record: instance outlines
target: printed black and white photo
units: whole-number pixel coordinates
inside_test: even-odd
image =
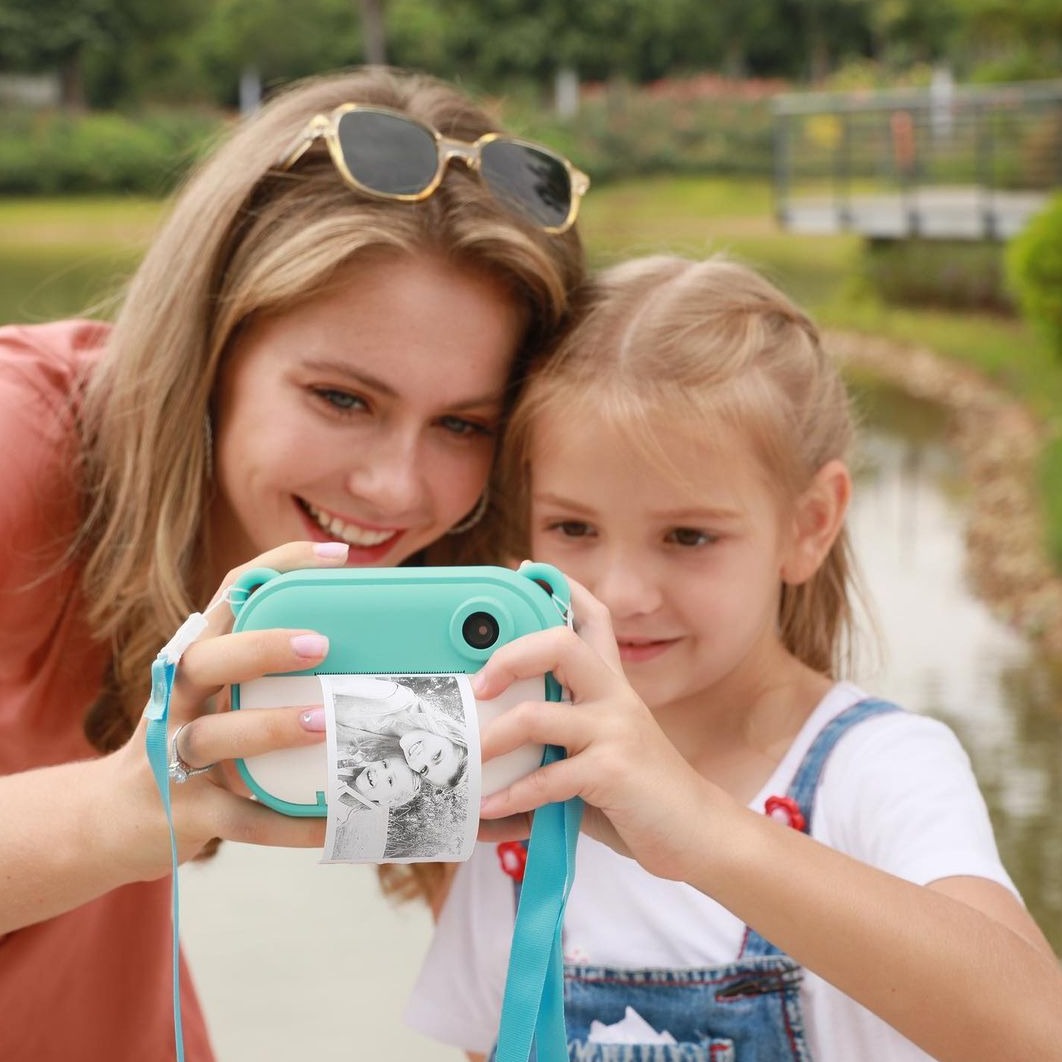
[[[467,858],[476,835],[480,794],[478,731],[475,702],[466,676],[456,674],[375,676],[345,675],[320,676],[326,709],[329,764],[325,861],[361,862],[438,860],[457,861]]]

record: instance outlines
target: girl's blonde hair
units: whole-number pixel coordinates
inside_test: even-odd
[[[660,445],[656,429],[682,426],[707,442],[727,431],[747,441],[782,505],[794,501],[821,467],[833,458],[846,459],[853,439],[853,417],[846,389],[811,320],[779,290],[751,269],[720,257],[697,261],[654,255],[604,270],[590,291],[578,321],[540,371],[535,372],[513,414],[503,457],[503,478],[508,488],[508,546],[515,556],[528,556],[528,493],[518,485],[528,483],[533,432],[545,414],[553,423],[586,416],[616,424],[666,476],[689,483],[690,469]],[[778,621],[783,642],[791,653],[821,673],[838,674],[848,662],[857,583],[847,532],[843,528],[817,573],[804,584],[782,586]]]
[[[482,270],[503,281],[527,312],[526,336],[512,367],[510,396],[514,398],[530,363],[567,317],[570,293],[583,279],[583,252],[577,232],[549,236],[513,213],[461,164],[451,164],[438,191],[419,204],[370,199],[344,184],[320,141],[286,172],[276,165],[313,117],[348,101],[383,105],[425,121],[449,137],[470,141],[498,127],[489,115],[456,89],[429,77],[379,67],[302,81],[276,96],[254,116],[242,122],[187,181],[128,287],[100,364],[87,384],[81,415],[85,519],[75,549],[84,561],[83,583],[92,631],[114,648],[102,695],[86,717],[86,735],[99,751],[115,749],[130,736],[148,694],[150,661],[189,612],[204,605],[216,587],[207,513],[212,499],[211,401],[220,365],[240,328],[256,315],[286,311],[322,292],[343,267],[368,256],[437,254],[461,268]],[[439,543],[425,554],[430,563],[486,562],[497,557],[496,511],[493,505],[476,529]]]

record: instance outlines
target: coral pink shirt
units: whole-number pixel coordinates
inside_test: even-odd
[[[108,653],[87,630],[79,587],[80,568],[63,558],[78,519],[77,450],[74,428],[79,379],[91,368],[107,327],[86,320],[0,330],[0,775],[96,755],[81,732],[84,714],[98,694]],[[60,916],[0,936],[0,1059],[31,1062],[142,1062],[174,1058],[170,881],[126,885]],[[213,1057],[200,1009],[186,972],[182,972],[182,1012],[187,1060],[205,1062]]]

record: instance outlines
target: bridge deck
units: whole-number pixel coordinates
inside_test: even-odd
[[[788,230],[812,234],[854,232],[870,238],[891,239],[912,238],[971,240],[990,239],[1007,240],[1021,230],[1031,216],[1043,207],[1048,198],[1045,192],[1011,192],[973,187],[919,188],[893,194],[797,196],[789,197],[780,213],[779,222]]]

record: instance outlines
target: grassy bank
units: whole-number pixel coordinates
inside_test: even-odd
[[[593,262],[600,265],[636,254],[670,250],[695,256],[722,250],[759,268],[810,309],[823,325],[925,346],[979,368],[1028,404],[1048,429],[1040,473],[1051,555],[1062,572],[1062,365],[1053,357],[1047,343],[1020,322],[996,316],[899,309],[883,305],[861,280],[861,244],[856,236],[809,237],[782,232],[772,220],[769,183],[755,179],[654,178],[593,188],[585,203],[582,226]],[[148,199],[111,199],[71,200],[0,200],[0,321],[47,319],[81,310],[117,289],[156,225],[161,207]]]
[[[0,321],[34,322],[91,310],[102,299],[117,292],[134,267],[157,224],[161,210],[158,202],[145,199],[121,198],[33,199],[0,199]]]

